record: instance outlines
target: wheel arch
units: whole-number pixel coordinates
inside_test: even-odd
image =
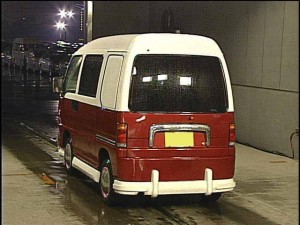
[[[101,148],[99,151],[98,155],[99,167],[100,169],[101,164],[104,160],[109,159],[109,160],[111,159],[110,156],[109,151],[105,148]]]
[[[102,162],[107,159],[110,160],[113,174],[115,176],[117,172],[117,160],[114,156],[116,155],[111,153],[110,149],[103,147],[102,146],[99,150],[98,155],[98,164],[99,162],[98,168],[100,169]]]

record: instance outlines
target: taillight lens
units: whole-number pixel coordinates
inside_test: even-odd
[[[117,141],[116,146],[119,147],[126,147],[127,145],[127,126],[128,128],[127,124],[123,123],[119,123],[121,124],[117,124]]]
[[[229,146],[234,146],[235,144],[236,137],[235,134],[235,123],[234,125],[233,123],[229,125]]]

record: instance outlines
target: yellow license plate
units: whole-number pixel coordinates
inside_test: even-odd
[[[194,145],[194,136],[193,132],[165,132],[165,147],[193,147]]]

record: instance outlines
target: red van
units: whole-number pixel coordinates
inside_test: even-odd
[[[71,173],[76,168],[98,183],[100,191],[105,201],[110,203],[118,194],[129,195],[136,195],[140,193],[154,197],[159,195],[178,194],[202,194],[207,200],[217,200],[223,192],[232,191],[236,184],[234,180],[235,158],[235,132],[233,98],[229,75],[223,54],[214,40],[203,36],[180,34],[140,34],[136,35],[122,35],[100,38],[92,41],[79,49],[72,57],[67,71],[62,83],[59,105],[59,132],[58,143],[60,151],[63,151],[67,171]]]

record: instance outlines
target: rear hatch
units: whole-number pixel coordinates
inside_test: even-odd
[[[211,56],[179,55],[138,55],[135,59],[132,71],[132,75],[129,102],[128,104],[130,112],[122,114],[127,126],[127,147],[135,149],[156,149],[197,150],[202,149],[204,153],[208,148],[223,149],[225,154],[228,154],[229,132],[230,125],[234,122],[233,113],[227,113],[228,105],[228,99],[222,66],[219,58]],[[128,154],[132,156],[139,153],[130,150]],[[164,150],[159,154],[168,154]],[[213,154],[211,150],[209,154]]]

